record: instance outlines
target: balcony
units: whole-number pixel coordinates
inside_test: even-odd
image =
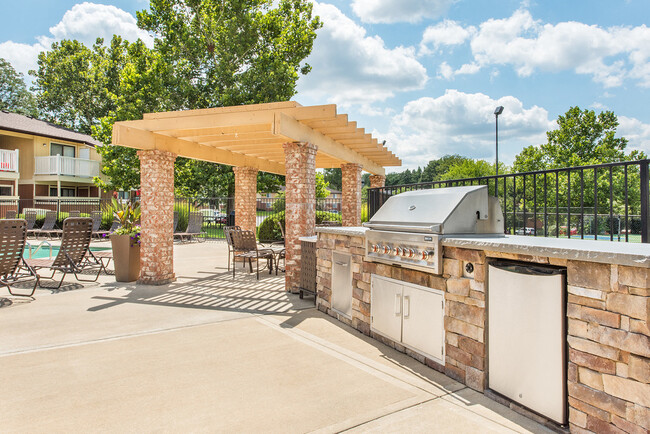
[[[17,150],[10,150],[0,149],[0,177],[5,178],[18,178],[19,167],[18,163],[19,151]]]
[[[68,176],[82,178],[92,178],[100,175],[100,166],[98,161],[86,159],[67,157],[56,155],[57,156],[39,157],[35,157],[35,175],[45,175]]]

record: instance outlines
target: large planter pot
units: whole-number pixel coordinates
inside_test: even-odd
[[[131,282],[139,279],[140,269],[140,244],[132,244],[130,235],[116,235],[114,234],[110,236],[112,246],[114,266],[115,271],[116,281],[121,282]]]

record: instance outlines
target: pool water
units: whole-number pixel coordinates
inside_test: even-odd
[[[46,258],[50,258],[50,250],[49,246],[44,245],[36,252],[36,247],[32,247],[32,258],[35,259]],[[90,250],[94,252],[99,251],[111,250],[111,247],[91,247]],[[59,246],[52,246],[52,258],[56,257],[59,251]],[[29,247],[25,247],[23,258],[29,258]]]

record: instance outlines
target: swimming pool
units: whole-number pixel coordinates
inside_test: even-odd
[[[50,247],[46,245],[42,245],[37,251],[37,246],[32,246],[32,258],[35,259],[46,258],[50,258]],[[91,247],[90,250],[94,252],[99,251],[111,250],[111,247]],[[51,258],[55,258],[59,251],[59,246],[52,246],[51,249],[52,249]],[[26,246],[23,255],[24,258],[29,258],[29,246]]]

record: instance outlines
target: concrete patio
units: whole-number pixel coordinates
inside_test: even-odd
[[[97,284],[79,283],[69,276],[60,292],[38,289],[32,301],[9,296],[5,288],[0,291],[0,399],[3,404],[2,432],[140,432],[144,431],[187,432],[343,432],[547,432],[546,428],[398,352],[355,331],[314,309],[311,298],[303,300],[284,291],[284,276],[262,272],[260,281],[240,268],[235,279],[226,271],[226,246],[221,242],[174,246],[174,258],[177,281],[164,287],[115,283],[113,276],[102,276]]]

